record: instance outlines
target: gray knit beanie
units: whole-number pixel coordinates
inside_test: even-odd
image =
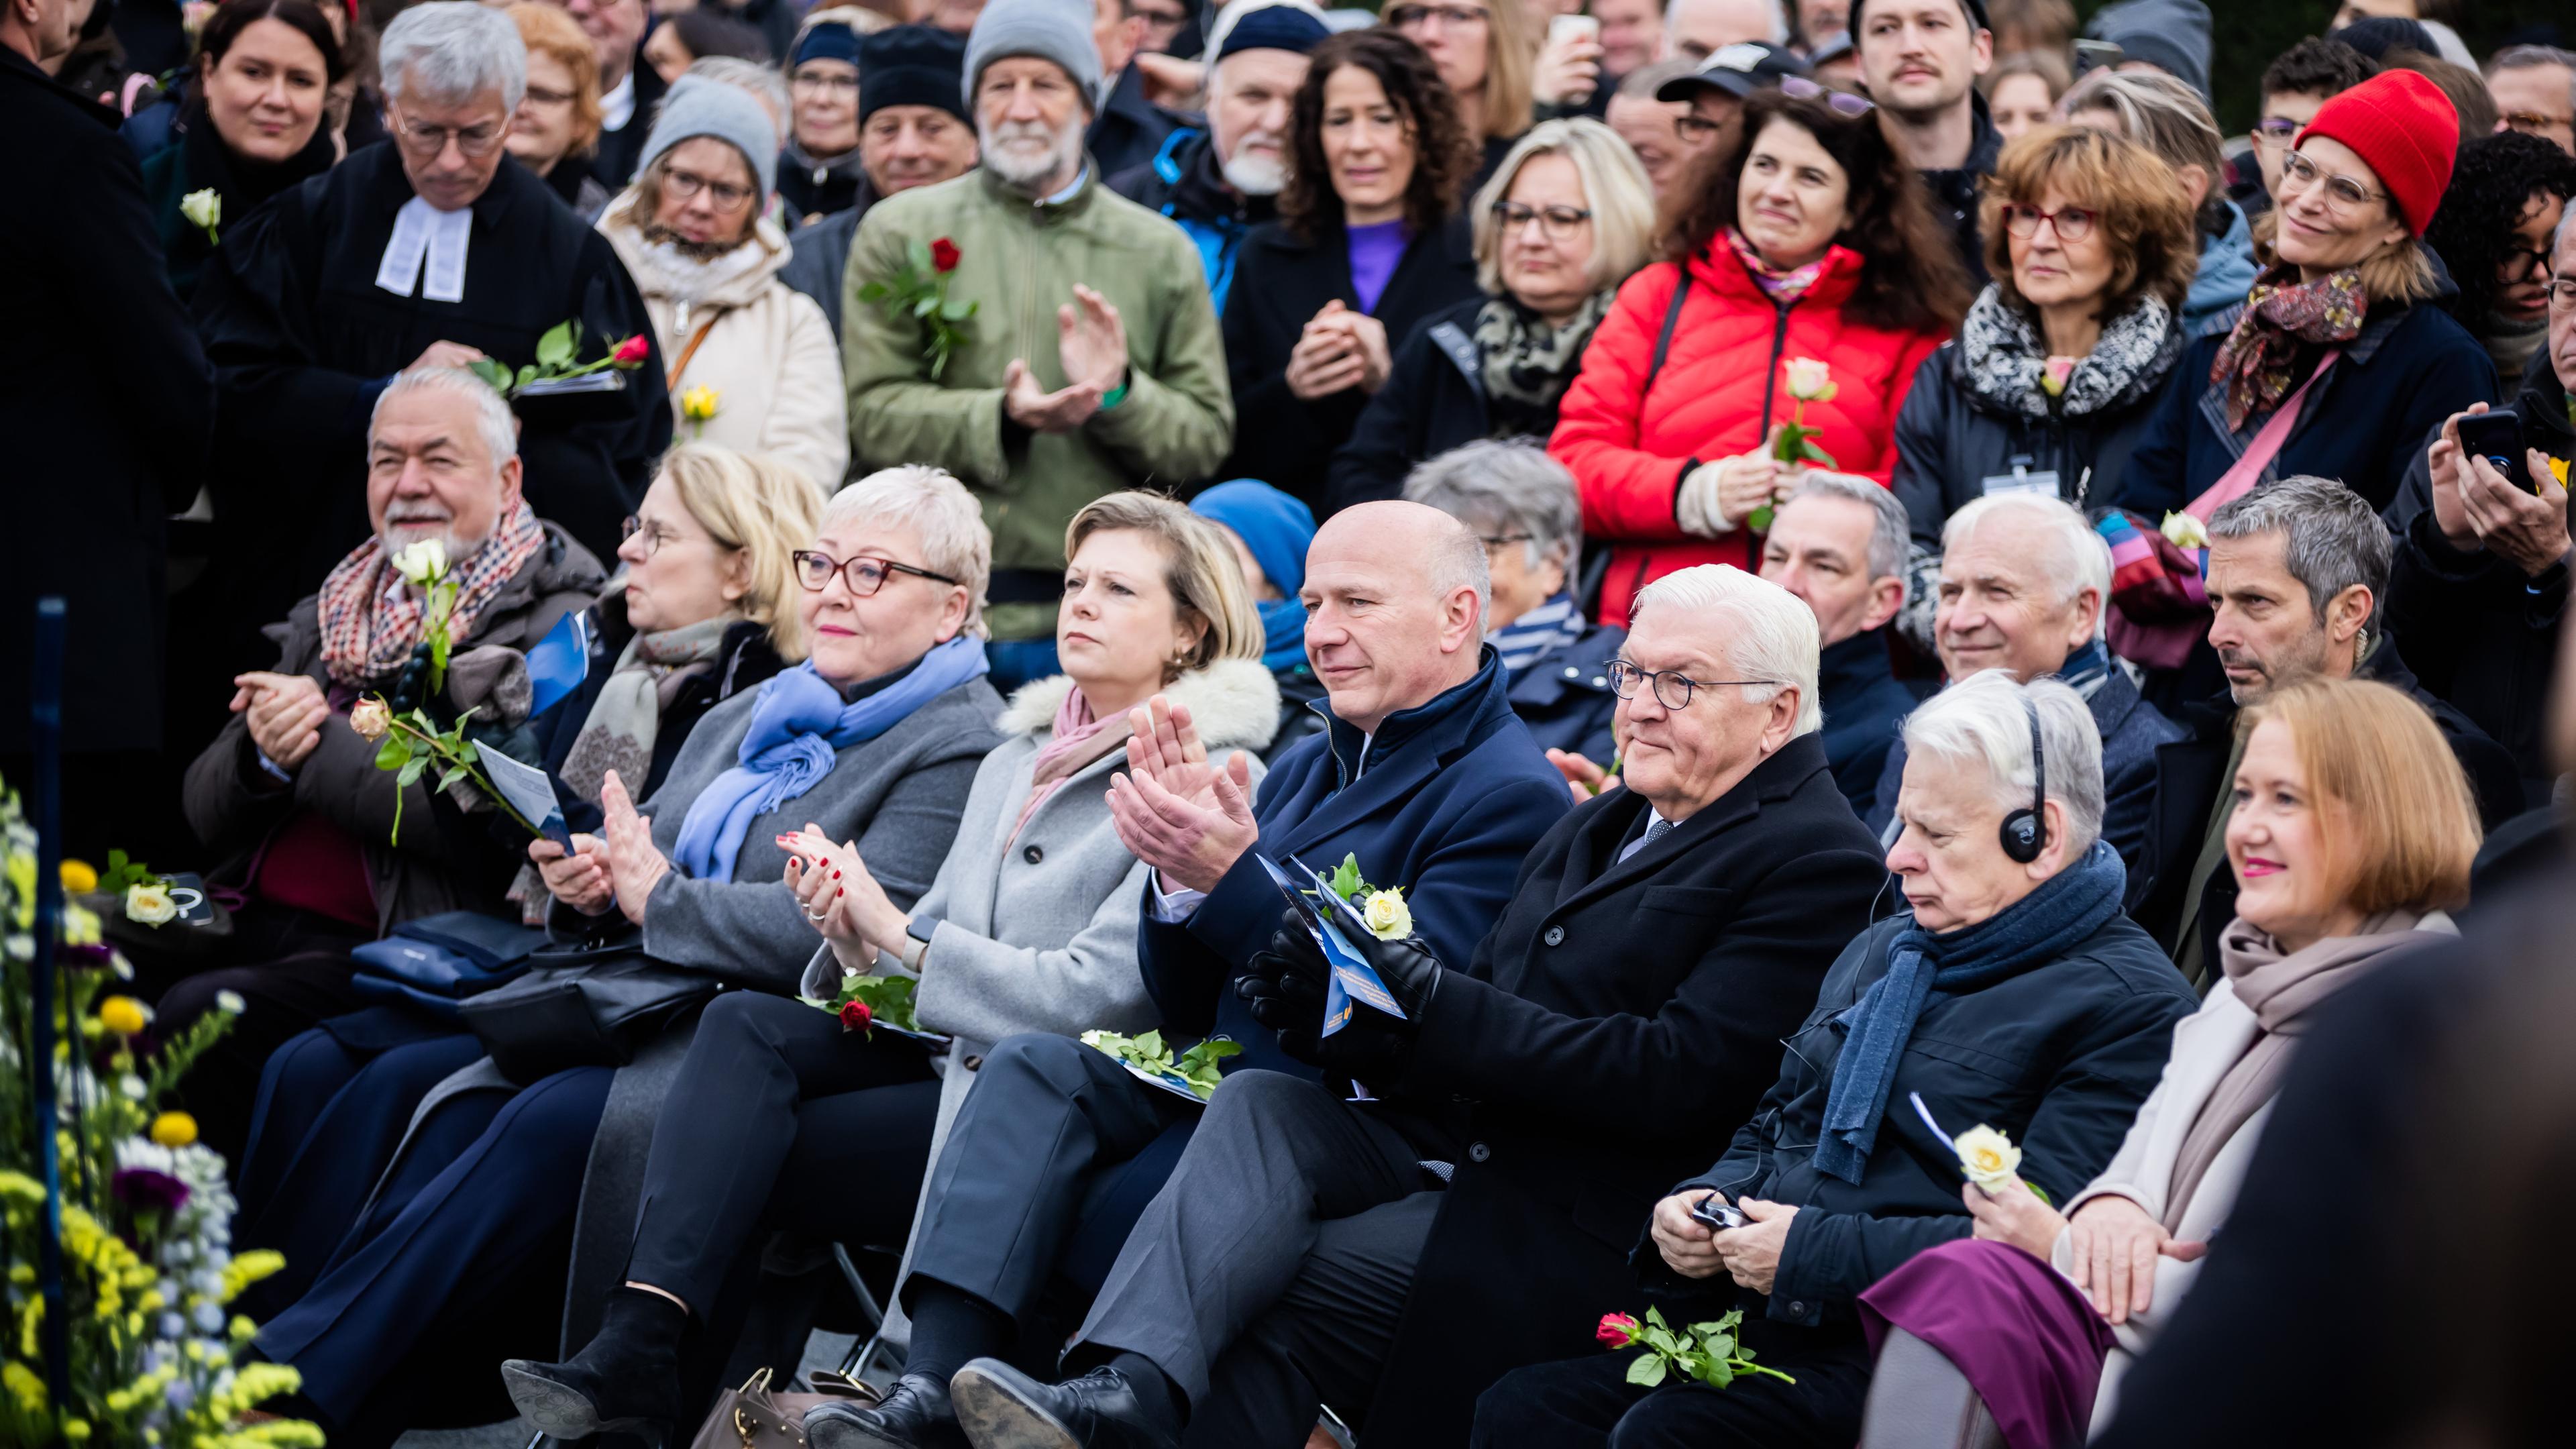
[[[684,76],[666,94],[650,132],[638,169],[648,166],[681,143],[697,137],[710,137],[729,143],[742,153],[756,178],[763,205],[775,188],[776,166],[781,143],[766,108],[740,87],[700,76]]]
[[[1095,10],[1080,0],[990,0],[977,18],[967,39],[964,70],[964,97],[970,117],[975,114],[975,98],[982,70],[995,60],[1029,55],[1056,63],[1074,79],[1087,112],[1094,111],[1102,75],[1098,50],[1092,32]]]

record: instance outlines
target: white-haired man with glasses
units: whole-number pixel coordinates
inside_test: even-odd
[[[227,219],[196,299],[196,317],[221,390],[213,479],[218,558],[233,577],[243,654],[252,655],[250,630],[282,614],[368,532],[358,489],[371,407],[395,374],[414,367],[464,367],[486,358],[514,372],[537,361],[540,338],[562,322],[579,325],[578,360],[595,361],[625,339],[654,332],[642,299],[610,246],[504,149],[526,81],[525,47],[505,13],[457,0],[405,10],[382,34],[379,57],[392,145],[366,149],[250,217]],[[634,511],[673,432],[658,347],[610,391],[518,401],[519,449],[529,506],[602,558],[616,550],[620,520]]]

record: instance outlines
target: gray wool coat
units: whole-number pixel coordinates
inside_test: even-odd
[[[1118,840],[1106,801],[1109,775],[1126,767],[1124,749],[1113,750],[1068,780],[1041,804],[1015,840],[1009,835],[1032,789],[1034,763],[1073,681],[1059,676],[1032,682],[1015,693],[1000,725],[1007,739],[985,758],[963,811],[955,842],[913,915],[938,919],[922,961],[916,1008],[921,1027],[956,1038],[946,1054],[933,1059],[944,1081],[929,1160],[935,1163],[987,1050],[1002,1037],[1031,1031],[1076,1036],[1095,1027],[1130,1034],[1150,1029],[1160,1016],[1142,982],[1137,956],[1139,913],[1150,870]],[[1276,731],[1279,707],[1275,680],[1258,661],[1222,660],[1173,682],[1164,696],[1188,707],[1212,758],[1235,749],[1251,753],[1256,784],[1264,768],[1257,755]],[[841,969],[828,945],[812,955],[802,986],[806,997],[828,1000],[837,992]],[[906,1331],[898,1309],[888,1326],[899,1342]],[[901,970],[891,957],[879,957],[879,973]]]

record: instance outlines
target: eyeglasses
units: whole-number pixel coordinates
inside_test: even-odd
[[[1654,698],[1668,710],[1681,710],[1689,706],[1695,690],[1730,685],[1770,685],[1778,682],[1766,680],[1694,680],[1672,671],[1647,671],[1625,660],[1614,660],[1607,663],[1605,671],[1613,691],[1620,700],[1633,698],[1640,683],[1650,681]]]
[[[2576,128],[2576,117],[2533,113],[2506,113],[2500,118],[2506,127],[2515,131],[2554,139],[2556,133]]]
[[[2276,149],[2290,145],[2304,123],[2286,117],[2268,117],[2257,122],[2252,129],[2252,136],[2257,144]]]
[[[1534,219],[1539,221],[1546,238],[1555,241],[1564,241],[1573,238],[1594,214],[1590,210],[1558,205],[1536,208],[1521,203],[1506,200],[1495,202],[1490,211],[1505,234],[1517,233]]]
[[[621,548],[626,541],[640,537],[642,541],[641,551],[645,559],[652,559],[664,544],[685,540],[683,535],[657,522],[649,523],[631,514],[622,520],[620,535]],[[740,546],[710,535],[708,540],[718,548],[729,551],[737,550]]]
[[[808,591],[819,592],[825,590],[836,573],[840,574],[853,597],[871,597],[879,592],[891,574],[906,574],[955,586],[961,581],[946,575],[889,560],[859,555],[843,562],[817,551],[802,550],[791,554],[799,584]]]
[[[2387,193],[2369,190],[2360,181],[2345,175],[2326,172],[2303,154],[2294,151],[2284,158],[2282,184],[2285,189],[2305,190],[2322,182],[2330,208],[2343,212],[2356,211],[2372,201],[2387,201]]]
[[[1806,77],[1791,75],[1780,79],[1779,87],[1783,94],[1799,99],[1823,99],[1833,112],[1847,118],[1858,118],[1870,114],[1874,109],[1873,103],[1864,97],[1832,89]]]
[[[2060,242],[2078,242],[2092,233],[2100,213],[2088,208],[2067,207],[2045,212],[2035,205],[2014,203],[2003,207],[2003,217],[2007,231],[2014,236],[2028,238],[2035,235],[2041,223],[2048,222]]]
[[[2538,247],[2526,247],[2509,242],[2498,267],[2500,280],[2510,283],[2520,283],[2547,272],[2551,249],[2545,244]]]
[[[570,105],[577,99],[573,92],[555,90],[530,84],[524,89],[524,103],[547,107],[561,107]]]
[[[724,182],[714,181],[671,166],[664,171],[662,186],[670,197],[685,203],[705,190],[719,211],[730,212],[748,203],[755,194],[751,188]]]
[[[1407,3],[1395,6],[1384,12],[1385,24],[1400,30],[1424,26],[1435,17],[1450,27],[1482,26],[1489,21],[1489,11],[1483,7],[1448,4]]]
[[[2548,283],[2547,292],[2550,307],[2557,311],[2576,311],[2576,278],[2558,278]]]
[[[799,72],[791,77],[790,84],[793,91],[805,94],[845,94],[855,96],[859,90],[858,76],[835,73],[819,73]]]
[[[418,124],[397,110],[392,112],[395,132],[404,150],[422,159],[433,159],[443,153],[451,140],[465,157],[478,158],[489,155],[501,142],[506,122],[488,121],[464,128]]]

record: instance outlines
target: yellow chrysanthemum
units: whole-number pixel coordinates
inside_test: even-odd
[[[187,1147],[198,1139],[198,1127],[193,1117],[186,1112],[163,1112],[154,1119],[149,1130],[150,1139],[156,1144],[171,1148]]]
[[[99,1021],[109,1030],[124,1036],[139,1035],[148,1026],[149,1016],[141,1002],[129,996],[111,996],[101,1003],[97,1013]]]
[[[99,878],[96,869],[83,860],[67,858],[60,862],[59,873],[62,889],[69,893],[80,894],[92,892],[98,888]]]

